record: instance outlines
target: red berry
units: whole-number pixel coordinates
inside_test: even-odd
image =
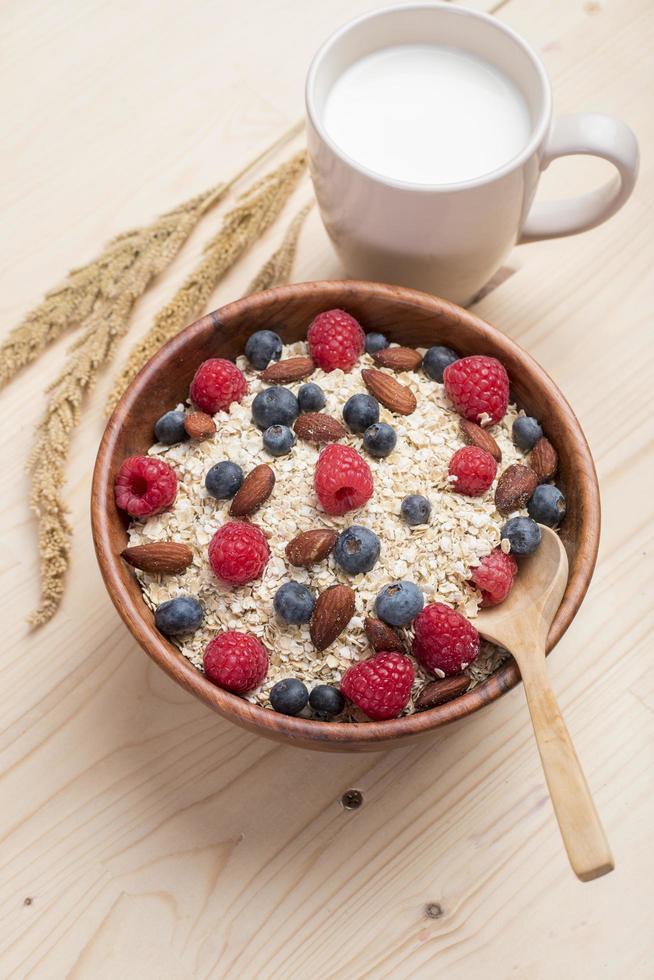
[[[452,487],[456,492],[470,496],[480,496],[489,489],[496,475],[497,463],[490,453],[476,446],[464,446],[453,455],[449,465],[449,474],[457,479],[452,483]]]
[[[231,521],[219,528],[209,544],[208,555],[210,564],[215,575],[223,582],[234,585],[241,585],[260,578],[270,557],[270,550],[266,539],[260,527],[240,521]]]
[[[343,694],[366,714],[371,720],[383,720],[397,717],[409,702],[415,674],[413,665],[408,657],[394,652],[380,652],[368,660],[354,665],[347,670],[342,679],[340,687]]]
[[[169,465],[157,458],[145,456],[133,456],[124,460],[115,476],[114,489],[116,505],[133,517],[147,517],[160,513],[172,504],[175,499],[177,490],[177,476]]]
[[[509,394],[509,380],[506,370],[497,359],[480,354],[459,359],[446,367],[443,376],[445,390],[458,413],[468,420],[480,423],[484,414],[490,417],[490,423],[496,423],[503,417],[507,409]]]
[[[328,372],[338,368],[348,372],[364,351],[365,335],[358,321],[352,316],[340,309],[335,309],[318,314],[309,326],[307,337],[310,354],[317,366]]]
[[[210,681],[220,687],[237,694],[244,694],[259,686],[265,678],[268,670],[268,652],[261,642],[252,634],[236,631],[227,631],[215,637],[207,646],[204,653],[203,660],[205,674]]]
[[[351,447],[330,443],[321,453],[316,464],[314,479],[314,487],[319,501],[325,511],[331,515],[340,515],[364,505],[372,497],[374,486],[371,470],[366,461]]]
[[[440,670],[447,676],[459,673],[476,658],[479,652],[479,635],[476,630],[466,618],[446,605],[437,602],[427,605],[414,621],[414,629],[413,654],[422,666],[433,675]]]
[[[481,592],[482,596],[481,606],[486,607],[494,606],[504,601],[510,592],[513,585],[513,581],[518,569],[516,560],[512,555],[504,553],[500,548],[496,548],[488,555],[481,559],[480,565],[471,570],[471,580]]]
[[[220,358],[213,358],[205,361],[198,368],[191,383],[189,391],[190,397],[197,407],[206,413],[213,414],[220,410],[228,410],[231,403],[241,401],[247,391],[247,382],[242,372],[231,361]]]

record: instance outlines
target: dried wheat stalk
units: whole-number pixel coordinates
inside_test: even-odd
[[[160,217],[149,226],[124,233],[111,240],[99,256],[85,265],[70,272],[64,283],[46,294],[42,302],[15,327],[0,346],[0,390],[22,369],[34,361],[42,351],[66,332],[84,322],[92,312],[98,302],[114,300],[121,295],[124,280],[136,262],[140,262],[144,254],[151,252],[153,266],[159,258],[162,263],[169,261],[175,251],[166,249],[166,240],[183,230],[183,241],[201,216],[219,201],[231,186],[265,157],[299,132],[303,123],[298,123],[250,162],[228,183],[212,188]],[[163,271],[163,263],[152,274]]]
[[[37,516],[41,570],[41,601],[30,621],[35,626],[48,622],[61,602],[70,553],[71,531],[61,493],[72,433],[79,420],[82,400],[95,383],[101,367],[111,360],[118,342],[126,331],[134,302],[145,290],[153,275],[167,264],[185,239],[197,219],[190,209],[171,233],[163,236],[158,248],[144,249],[125,272],[117,295],[97,303],[87,319],[81,336],[71,350],[63,371],[49,389],[53,393],[37,430],[36,441],[28,462],[32,480],[31,505]],[[227,215],[221,232],[209,245],[198,272],[198,289],[194,292],[189,284],[196,280],[192,276],[181,290],[189,300],[210,295],[209,282],[215,282],[216,268],[222,268],[229,257],[230,262],[274,220],[302,174],[305,156],[301,153],[255,184],[244,196],[243,203]],[[196,206],[201,208],[208,195],[202,195]]]
[[[245,294],[246,295],[265,290],[290,281],[300,233],[304,222],[315,202],[313,200],[304,205],[292,220],[279,247],[265,263],[251,282]]]
[[[167,305],[157,314],[152,328],[133,349],[122,371],[117,378],[107,404],[108,412],[112,411],[132,379],[157,350],[202,312],[220,280],[238,258],[269,226],[279,214],[298,183],[306,165],[306,151],[300,151],[274,172],[264,177],[240,197],[238,206],[226,214],[220,231],[205,247],[202,259]]]
[[[43,302],[31,312],[9,335],[0,348],[0,388],[9,382],[20,369],[28,365],[50,344],[68,330],[89,318],[97,304],[115,302],[121,295],[136,266],[141,269],[145,262],[152,271],[144,281],[144,289],[150,279],[163,271],[186,239],[201,216],[221,199],[228,188],[228,184],[221,184],[197,196],[171,211],[158,217],[150,226],[125,233],[112,240],[99,257],[83,267],[72,271],[62,286],[47,294]]]

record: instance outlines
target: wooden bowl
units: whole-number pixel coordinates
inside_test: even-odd
[[[564,598],[550,632],[548,650],[553,647],[570,624],[586,593],[596,560],[600,526],[599,488],[589,448],[575,415],[552,380],[527,353],[506,336],[471,313],[439,298],[404,288],[358,281],[326,281],[281,287],[234,302],[196,321],[160,350],[141,371],[122,398],[106,428],[96,461],[92,493],[92,519],[95,547],[105,584],[119,613],[146,653],[181,686],[193,693],[222,716],[254,732],[303,747],[328,750],[374,750],[400,743],[464,717],[493,701],[518,683],[520,674],[512,660],[475,689],[446,704],[396,720],[358,724],[320,722],[282,715],[254,705],[211,684],[157,629],[133,571],[119,556],[127,541],[127,517],[114,506],[113,478],[124,457],[145,453],[152,442],[154,421],[166,410],[187,398],[190,380],[199,364],[211,356],[234,358],[243,352],[246,339],[255,329],[272,328],[288,343],[305,338],[309,322],[318,312],[339,306],[356,315],[365,329],[384,332],[392,341],[424,348],[439,343],[453,347],[462,354],[495,355],[507,368],[516,400],[529,413],[542,420],[559,456],[559,482],[567,498],[568,510],[561,532],[570,562],[570,576]]]

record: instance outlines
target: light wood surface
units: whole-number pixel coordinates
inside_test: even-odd
[[[572,869],[582,881],[591,881],[613,870],[614,861],[586,780],[549,679],[545,658],[547,638],[568,582],[569,566],[566,551],[558,534],[549,528],[541,527],[541,543],[534,554],[521,562],[519,575],[509,597],[499,606],[482,611],[475,623],[481,635],[511,652],[519,666],[534,731],[551,799]]]
[[[556,111],[599,110],[621,115],[639,134],[644,163],[634,198],[611,222],[580,237],[516,248],[503,281],[476,310],[528,349],[556,379],[580,417],[594,453],[603,493],[604,524],[599,566],[585,605],[547,664],[615,854],[616,872],[585,886],[571,876],[557,833],[521,690],[420,745],[377,754],[324,756],[275,745],[230,726],[180,689],[140,652],[120,622],[102,586],[91,547],[88,506],[92,462],[103,426],[100,408],[110,383],[105,375],[76,434],[68,494],[76,532],[69,588],[61,613],[44,631],[29,636],[24,621],[37,597],[37,559],[22,464],[44,401],[43,389],[64,358],[64,342],[2,395],[2,588],[0,976],[74,978],[408,977],[649,980],[654,974],[651,908],[654,742],[654,687],[651,670],[653,481],[651,461],[654,155],[653,77],[654,15],[650,0],[503,0],[496,13],[540,49],[552,77]],[[193,2],[6,0],[0,11],[1,329],[7,329],[73,266],[91,257],[102,242],[228,175],[302,113],[302,79],[311,53],[328,30],[371,5],[369,0]],[[219,216],[208,217],[165,279],[139,304],[131,336],[139,335],[188,270]],[[327,278],[341,272],[314,211],[302,236],[296,279]],[[605,176],[604,166],[586,158],[556,162],[542,184],[545,194],[574,193]],[[213,307],[238,296],[283,233],[280,224],[217,289]],[[362,807],[346,811],[338,801],[349,788],[363,793]]]

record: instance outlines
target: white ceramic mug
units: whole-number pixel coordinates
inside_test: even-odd
[[[492,17],[441,2],[386,8],[363,16],[345,25],[327,40],[314,57],[306,80],[307,134],[312,177],[322,219],[348,274],[357,278],[408,285],[443,296],[464,305],[469,303],[502,263],[514,244],[579,233],[604,222],[625,203],[635,184],[638,168],[638,144],[627,124],[600,114],[580,113],[559,118],[552,123],[552,103],[549,79],[537,54],[517,34]],[[501,70],[520,89],[529,110],[532,134],[519,155],[489,174],[451,184],[418,184],[379,175],[348,156],[332,141],[323,124],[324,105],[333,83],[353,62],[386,46],[411,43],[448,45],[478,56]],[[589,154],[607,159],[618,173],[604,185],[579,197],[531,205],[541,172],[558,156]]]

